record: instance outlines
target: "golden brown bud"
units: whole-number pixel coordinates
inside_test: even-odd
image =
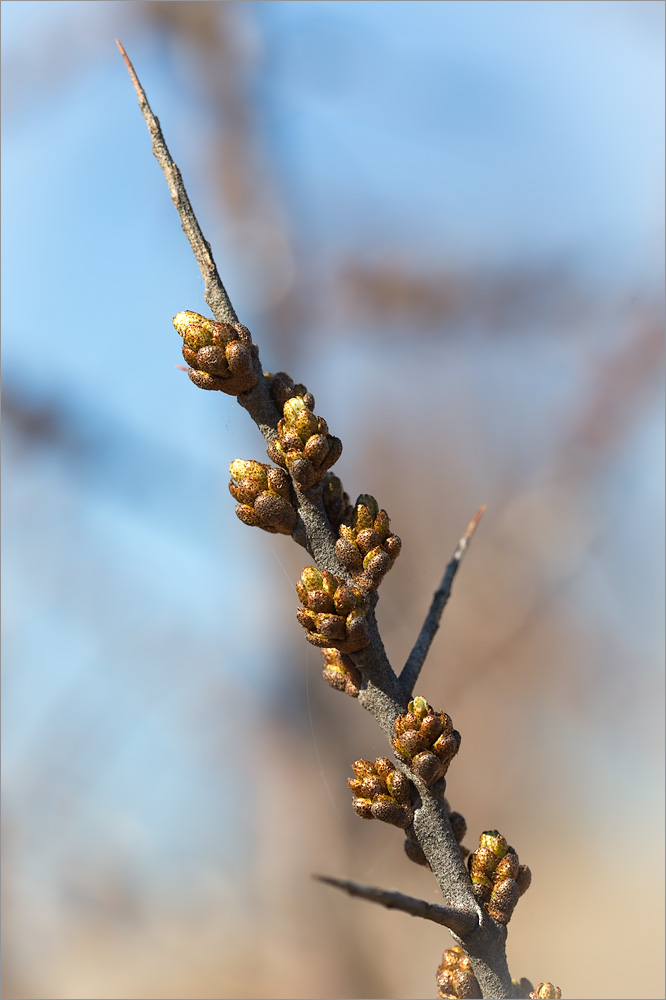
[[[255,461],[247,461],[236,459],[229,467],[231,478],[229,485],[229,491],[238,502],[235,514],[246,524],[260,527],[271,533],[291,534],[296,526],[298,514],[290,501],[291,497],[289,478],[284,471]]]
[[[323,677],[330,685],[338,690],[343,691],[351,697],[358,697],[362,680],[360,673],[349,656],[342,653],[336,648],[324,648],[322,651],[324,664]]]
[[[435,712],[423,697],[416,697],[409,704],[407,713],[398,717],[394,725],[395,736],[392,741],[396,754],[409,763],[411,769],[427,786],[431,786],[445,774],[452,759],[460,745],[460,734],[453,729],[450,717],[445,712]]]
[[[391,567],[400,550],[400,538],[390,533],[390,522],[386,511],[380,510],[376,500],[368,494],[362,494],[357,499],[356,504],[339,528],[340,536],[336,544],[336,556],[351,572],[358,586],[368,591],[377,589],[382,578]]]
[[[539,983],[534,992],[529,994],[530,998],[533,1000],[559,1000],[562,996],[560,988],[550,983]]]
[[[294,480],[302,490],[307,490],[323,479],[326,472],[338,459],[342,451],[342,444],[339,439],[330,435],[325,420],[313,413],[314,399],[309,393],[304,396],[296,395],[286,400],[283,407],[284,417],[278,422],[278,437],[272,440],[268,447],[268,455],[276,464],[289,471]]]
[[[356,777],[347,781],[353,797],[353,808],[363,818],[374,818],[406,830],[411,825],[413,818],[413,810],[411,804],[411,786],[409,782],[387,758],[380,758],[376,761],[360,760],[351,765]]]
[[[199,388],[219,390],[231,395],[238,395],[251,389],[258,382],[253,362],[258,355],[256,347],[252,342],[249,330],[241,324],[219,323],[191,311],[181,311],[174,317],[173,325],[184,341],[182,351],[184,359],[190,367],[188,375]]]

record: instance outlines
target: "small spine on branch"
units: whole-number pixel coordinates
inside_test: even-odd
[[[322,651],[324,664],[322,674],[327,683],[336,690],[342,691],[348,695],[357,698],[359,694],[362,678],[360,673],[349,656],[334,648],[324,648]]]
[[[499,831],[493,830],[481,834],[478,848],[468,857],[468,866],[475,896],[484,906],[491,917],[503,924],[508,924],[518,900],[527,890],[531,882],[531,873],[528,867],[519,863],[518,855]]]
[[[394,766],[390,760],[382,757],[373,762],[368,760],[357,760],[352,766],[356,778],[348,779],[348,784],[353,796],[352,804],[357,815],[364,819],[377,819],[403,829],[410,826],[413,820],[412,797],[412,786],[408,778]]]
[[[173,325],[184,341],[182,354],[189,367],[188,374],[192,382],[202,389],[223,391],[228,394],[237,396],[253,388],[258,381],[253,362],[258,355],[258,348],[252,342],[250,331],[240,323],[220,323],[190,311],[181,311],[173,318]]]
[[[248,461],[237,459],[230,464],[229,470],[231,478],[228,489],[237,502],[236,513],[240,520],[247,525],[259,527],[271,533],[291,534],[296,526],[298,515],[291,502],[291,486],[289,478],[285,471],[253,460]]]
[[[303,571],[297,586],[297,592],[303,606],[297,610],[297,619],[306,631],[306,639],[312,644],[321,648],[334,648],[343,653],[358,652],[369,644],[370,636],[366,614],[367,607],[364,596],[356,587],[345,583],[327,571],[319,571],[315,566],[308,566]]]
[[[271,441],[268,447],[268,455],[276,464],[289,471],[296,484],[303,490],[309,489],[322,480],[327,470],[335,463],[342,453],[342,443],[340,439],[329,434],[326,421],[314,414],[314,399],[311,394],[291,396],[283,405],[283,417],[278,424],[278,437]]]
[[[335,547],[337,557],[351,572],[358,586],[367,591],[376,590],[384,576],[392,566],[401,549],[401,539],[390,531],[390,520],[385,510],[380,510],[376,499],[368,494],[362,494],[358,498],[351,514],[339,527],[339,537]]]
[[[539,983],[534,992],[530,993],[529,996],[530,1000],[559,1000],[562,996],[560,988],[551,983]]]
[[[482,993],[468,957],[460,946],[454,946],[444,952],[441,962],[437,970],[436,980],[439,1000],[477,1000],[482,997]]]
[[[408,704],[408,713],[398,716],[394,724],[395,736],[391,741],[397,755],[408,764],[411,770],[429,787],[446,774],[450,763],[460,747],[461,739],[459,732],[453,728],[451,719],[446,712],[435,712],[423,697],[416,697]]]

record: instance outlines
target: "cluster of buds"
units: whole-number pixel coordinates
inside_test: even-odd
[[[454,946],[444,952],[441,962],[437,970],[436,980],[439,1000],[465,1000],[469,998],[475,1000],[482,997],[482,993],[468,957],[460,946]]]
[[[357,500],[352,513],[347,522],[339,525],[339,537],[335,547],[337,557],[351,572],[357,584],[365,590],[375,590],[396,559],[401,547],[401,540],[397,535],[391,534],[389,518],[385,510],[380,510],[374,497],[363,493]]]
[[[360,817],[366,819],[378,819],[403,829],[409,827],[413,821],[412,796],[412,784],[387,758],[379,758],[374,762],[367,760],[358,760],[351,766],[356,777],[347,781],[353,796],[353,808]]]
[[[531,882],[531,872],[527,866],[519,864],[518,856],[514,849],[508,845],[506,840],[497,830],[482,832],[479,842],[479,848],[468,857],[468,866],[475,896],[486,908],[489,915],[502,924],[508,924],[519,897],[527,890]]]
[[[322,673],[323,677],[330,686],[347,694],[352,697],[358,697],[362,679],[360,673],[349,656],[334,648],[323,648],[322,652],[324,665]]]
[[[367,620],[365,614],[367,609],[364,596],[356,587],[346,584],[327,571],[320,571],[313,566],[308,566],[303,571],[297,586],[297,593],[303,605],[297,612],[297,618],[306,631],[306,639],[316,646],[323,648],[335,648],[343,653],[354,653],[368,646],[370,638]]]
[[[394,724],[395,736],[391,741],[397,755],[407,763],[416,776],[422,780],[426,786],[430,786],[445,775],[451,761],[458,751],[461,740],[459,732],[453,728],[451,719],[446,712],[435,712],[423,697],[417,697],[408,704],[408,712],[398,717]]]
[[[562,996],[560,988],[550,983],[539,983],[535,990],[529,993],[529,1000],[559,1000]]]
[[[189,366],[188,375],[198,387],[210,390],[219,390],[231,395],[238,395],[254,387],[258,380],[253,361],[258,357],[258,350],[252,342],[250,331],[240,323],[217,322],[190,311],[181,311],[173,318],[173,325],[184,341],[182,351],[184,359]]]
[[[341,480],[333,473],[329,471],[325,475],[322,481],[322,502],[330,523],[336,531],[344,519],[351,516],[352,510],[348,494],[344,490]]]
[[[466,821],[463,815],[455,811],[451,811],[448,801],[444,798],[443,802],[448,812],[450,824],[455,838],[459,846],[463,858],[469,854],[469,850],[461,844],[467,829]],[[404,843],[404,849],[408,858],[415,863],[425,867],[429,868],[430,866],[420,845],[417,840],[409,833]]]
[[[307,490],[323,479],[326,472],[338,459],[342,451],[342,443],[340,439],[329,434],[327,425],[324,419],[313,414],[314,400],[310,393],[304,396],[296,395],[286,400],[283,409],[283,417],[278,424],[278,437],[272,440],[268,447],[268,455],[276,464],[289,471],[294,480],[302,490]]]
[[[289,478],[284,470],[251,460],[247,461],[237,459],[232,462],[229,468],[231,479],[229,491],[237,502],[236,514],[243,523],[261,528],[272,533],[292,534],[297,522],[297,513],[290,500],[291,487]]]

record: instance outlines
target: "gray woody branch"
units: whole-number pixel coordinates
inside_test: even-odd
[[[453,905],[431,909],[450,916],[447,925],[469,955],[484,997],[513,998],[514,994],[505,956],[506,928],[489,918],[478,906],[466,868],[451,829],[447,810],[443,803],[444,779],[437,783],[436,789],[428,789],[409,772],[420,796],[420,804],[415,810],[412,830],[438,882],[445,899]],[[398,716],[406,712],[412,689],[435,633],[456,571],[482,510],[476,516],[460,543],[434,599],[429,615],[400,679],[395,675],[386,654],[373,611],[369,610],[370,645],[351,657],[364,678],[358,700],[375,718],[389,739],[394,735],[394,724]],[[121,43],[116,40],[128,70],[152,139],[153,151],[165,176],[180,220],[204,279],[206,300],[218,322],[237,322],[237,317],[217,270],[210,246],[204,237],[193,210],[180,173],[169,152],[157,118],[153,113],[133,67]],[[300,521],[293,537],[308,549],[318,566],[351,583],[351,576],[338,560],[334,550],[335,538],[316,488],[303,494],[294,483]],[[268,442],[276,436],[279,414],[271,396],[257,355],[255,364],[258,380],[255,387],[237,397],[240,404],[247,410]],[[393,897],[395,907],[405,909],[394,901],[401,894],[387,894]],[[422,903],[426,910],[434,904]]]

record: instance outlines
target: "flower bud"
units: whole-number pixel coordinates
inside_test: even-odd
[[[323,479],[327,470],[337,461],[342,451],[342,444],[339,439],[330,435],[325,420],[313,413],[314,399],[309,393],[304,396],[296,395],[287,399],[283,406],[283,417],[278,424],[278,436],[268,445],[268,455],[276,464],[289,471],[293,479],[302,490],[307,490]]]
[[[452,997],[456,1000],[477,1000],[482,994],[468,957],[460,946],[456,946],[445,951],[437,971],[438,997]]]
[[[334,648],[343,653],[354,653],[364,648],[371,642],[366,613],[367,608],[361,591],[344,583],[327,571],[320,571],[311,565],[304,569],[296,588],[303,607],[297,610],[297,620],[306,629],[308,641],[321,648]]]
[[[323,677],[331,686],[353,697],[358,697],[362,679],[360,673],[349,656],[342,653],[336,648],[324,648],[322,651],[324,664]]]
[[[374,818],[406,830],[413,822],[413,810],[411,804],[411,786],[409,782],[387,758],[380,758],[375,762],[364,760],[356,761],[352,766],[356,777],[347,781],[353,796],[353,808],[363,818]]]
[[[417,697],[409,703],[408,712],[396,719],[394,726],[395,736],[392,741],[396,754],[409,763],[410,768],[427,786],[431,786],[445,774],[452,759],[460,745],[460,734],[453,729],[450,717],[444,712],[435,712],[423,697]]]
[[[562,996],[560,988],[550,983],[539,983],[534,992],[530,993],[529,996],[533,1000],[559,1000]]]
[[[229,467],[231,478],[229,485],[229,491],[238,502],[235,513],[246,524],[260,527],[271,533],[291,534],[296,526],[298,515],[290,500],[291,495],[289,479],[284,470],[271,467],[255,461],[247,461],[236,459]]]
[[[183,356],[190,369],[188,374],[193,382],[201,388],[217,390],[236,396],[251,389],[257,382],[257,375],[254,369],[254,361],[258,354],[257,348],[252,342],[249,330],[240,323],[219,323],[191,311],[181,311],[173,318],[173,325],[184,341],[182,350]]]
[[[376,590],[384,575],[388,572],[400,551],[401,543],[399,537],[390,533],[390,523],[386,511],[380,510],[374,497],[364,493],[357,498],[356,504],[339,528],[340,536],[336,545],[336,556],[351,572],[358,586],[367,591]]]
[[[503,925],[508,923],[518,900],[520,896],[520,892],[515,881],[511,879],[503,879],[494,883],[490,899],[487,905],[488,914]]]

